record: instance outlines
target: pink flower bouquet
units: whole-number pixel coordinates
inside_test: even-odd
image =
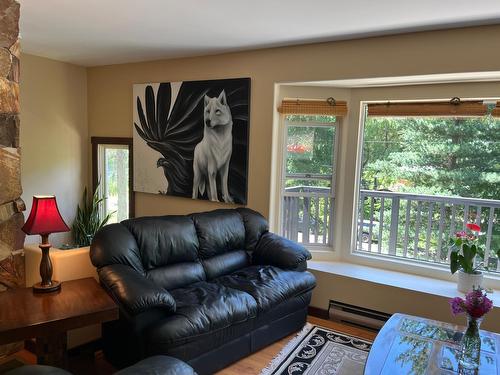
[[[453,314],[455,315],[466,312],[471,318],[478,319],[482,317],[491,310],[493,306],[493,302],[487,296],[486,292],[482,288],[478,288],[473,290],[466,294],[465,299],[460,297],[456,297],[450,300],[451,309]]]

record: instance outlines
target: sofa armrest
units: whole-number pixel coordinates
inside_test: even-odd
[[[175,301],[170,293],[164,289],[157,286],[138,272],[126,265],[118,264],[114,264],[99,269],[98,272],[100,281],[118,303],[125,309],[127,313],[133,316],[151,309],[156,308],[164,309],[169,312],[175,312],[176,306]]]
[[[311,255],[309,251],[302,246],[292,241],[270,232],[266,232],[260,239],[253,254],[253,264],[267,264],[279,267],[285,269],[289,269],[306,270],[306,261],[311,259]]]

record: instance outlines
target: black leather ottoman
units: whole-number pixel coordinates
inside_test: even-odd
[[[195,371],[187,364],[173,357],[163,356],[160,355],[147,358],[131,366],[117,372],[115,375],[196,375]],[[14,369],[4,374],[7,375],[72,375],[71,373],[65,370],[50,366],[34,365],[28,365]]]
[[[73,375],[65,370],[58,368],[50,366],[40,365],[24,365],[26,366],[19,367],[7,372],[3,375]]]
[[[172,357],[159,355],[157,356],[153,356],[140,361],[133,365],[115,373],[115,375],[196,375],[196,374],[192,367],[180,360]]]

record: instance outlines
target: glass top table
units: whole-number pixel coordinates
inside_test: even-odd
[[[414,375],[450,375],[459,373],[458,364],[460,342],[465,328],[447,323],[397,313],[393,315],[386,323],[378,334],[371,348],[365,367],[364,375],[394,374],[401,375],[409,374]],[[500,345],[500,335],[495,333],[481,330],[480,334],[482,339],[479,375],[500,375],[499,361]],[[470,374],[464,371],[459,374]]]

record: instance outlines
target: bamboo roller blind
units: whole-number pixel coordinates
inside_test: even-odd
[[[368,116],[391,116],[395,117],[416,116],[439,117],[469,117],[484,116],[488,114],[488,106],[481,101],[461,101],[460,103],[444,102],[420,102],[372,103],[368,104]],[[498,103],[491,113],[491,116],[500,117],[500,104]]]
[[[323,115],[340,116],[345,116],[347,113],[347,103],[344,101],[335,101],[331,99],[327,100],[314,100],[284,99],[278,109],[279,112],[283,114]]]

